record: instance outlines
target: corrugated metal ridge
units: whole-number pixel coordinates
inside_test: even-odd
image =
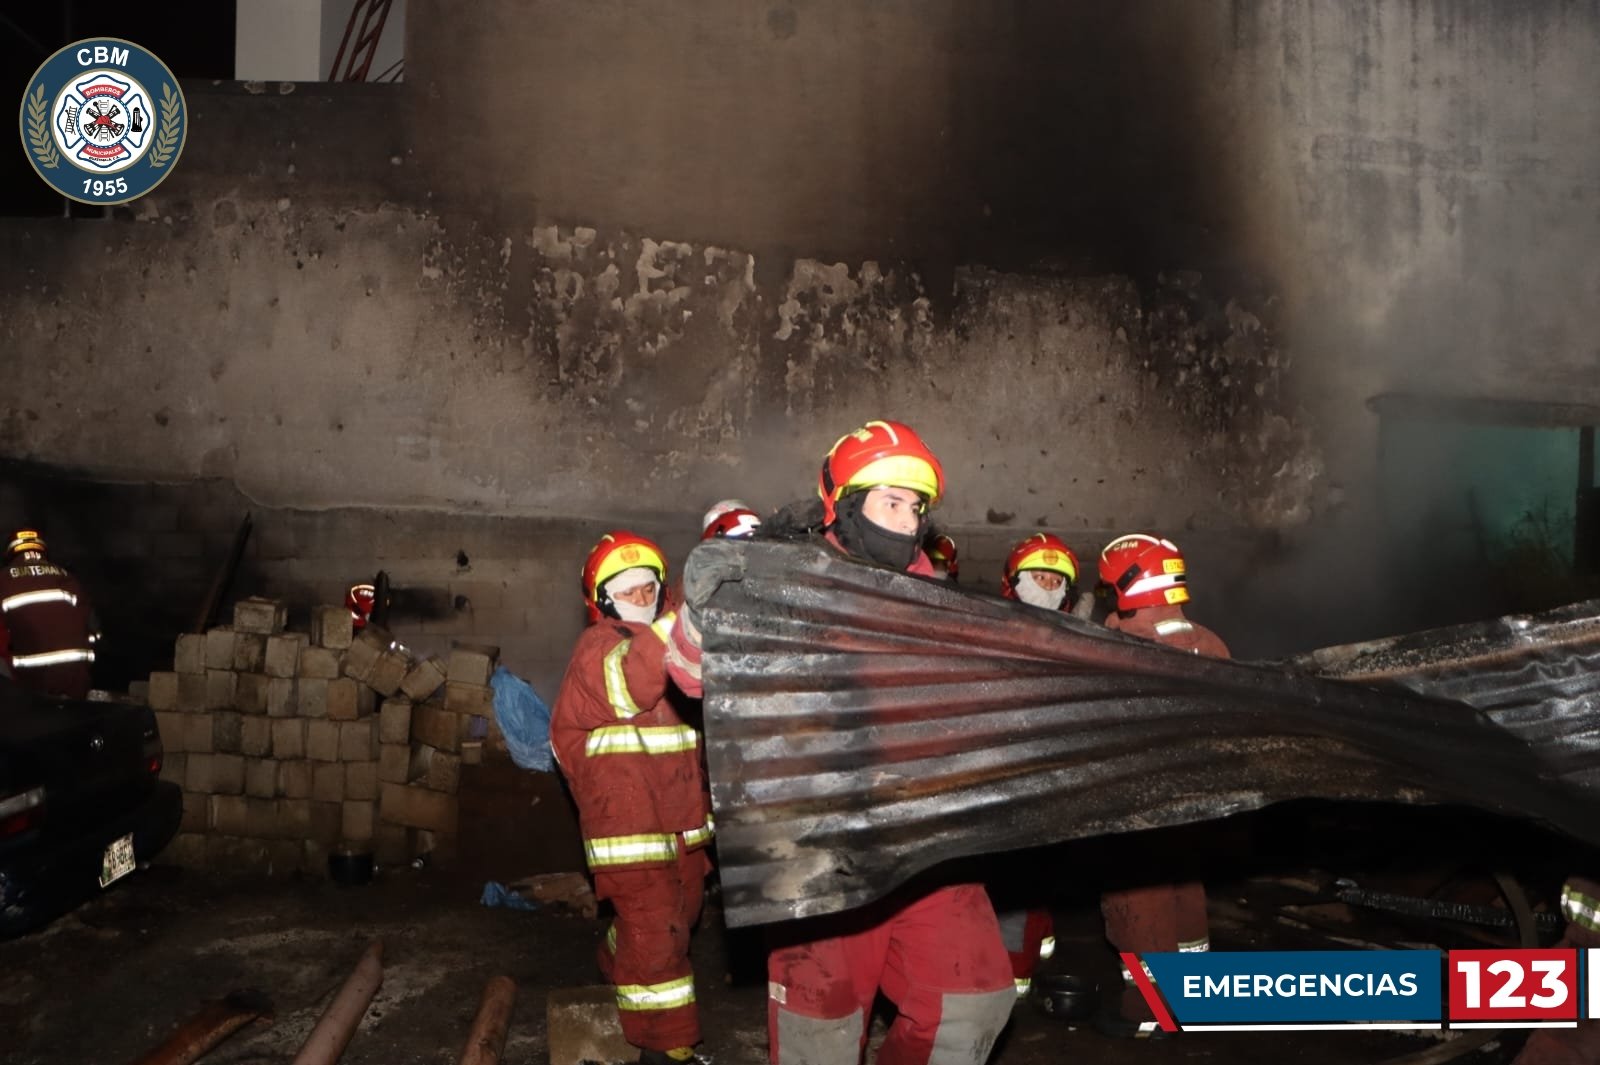
[[[727,919],[735,926],[833,912],[866,903],[940,861],[1092,835],[1204,820],[1299,797],[1464,803],[1544,821],[1581,838],[1600,839],[1597,805],[1553,773],[1552,750],[1537,751],[1486,716],[1458,703],[1319,679],[1284,667],[1215,661],[1156,647],[1071,618],[848,560],[825,546],[722,541],[697,547],[685,570],[690,599],[703,605],[707,744]],[[1566,750],[1560,771],[1583,780],[1600,756]]]

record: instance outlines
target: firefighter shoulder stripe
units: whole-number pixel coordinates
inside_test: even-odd
[[[631,646],[631,638],[622,640],[605,655],[603,666],[606,691],[607,697],[618,717],[625,719],[635,716],[641,712],[641,708],[637,706],[628,688],[624,671],[624,660]]]

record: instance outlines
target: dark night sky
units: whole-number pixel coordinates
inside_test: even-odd
[[[0,216],[60,214],[62,202],[33,172],[22,149],[17,120],[28,80],[44,59],[72,41],[92,37],[118,37],[150,49],[180,78],[232,79],[234,67],[235,0],[209,0],[180,4],[130,3],[125,0],[0,0],[0,98],[13,118],[5,149],[0,147]]]

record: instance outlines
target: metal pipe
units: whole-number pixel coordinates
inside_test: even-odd
[[[260,992],[234,992],[221,1001],[207,1003],[185,1022],[163,1043],[137,1059],[134,1065],[188,1065],[202,1057],[238,1029],[258,1019],[272,1017],[272,1003]]]
[[[499,1065],[507,1034],[510,1016],[516,995],[516,984],[507,976],[497,976],[490,979],[484,988],[479,1009],[459,1060],[460,1065]]]
[[[343,1053],[382,982],[382,942],[375,940],[363,955],[293,1060],[293,1065],[334,1065]]]

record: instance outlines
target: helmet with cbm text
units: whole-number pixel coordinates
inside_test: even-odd
[[[1115,539],[1102,550],[1099,562],[1099,578],[1115,593],[1117,610],[1125,612],[1158,605],[1177,605],[1190,600],[1186,585],[1186,566],[1182,551],[1171,541],[1146,534],[1129,534]]]
[[[915,492],[923,497],[929,507],[936,505],[943,492],[943,472],[939,461],[914,430],[898,421],[875,420],[840,438],[830,450],[821,467],[818,491],[823,504],[825,525],[832,525],[837,518],[836,504],[845,495],[880,487],[897,487]]]
[[[1028,537],[1016,544],[1006,560],[1002,577],[1002,593],[1005,598],[1019,599],[1018,583],[1023,573],[1036,572],[1056,574],[1062,579],[1061,609],[1070,609],[1072,593],[1076,587],[1079,571],[1079,562],[1074,552],[1062,539],[1053,534],[1041,532]]]
[[[667,575],[667,565],[661,549],[650,540],[626,530],[615,530],[604,534],[589,552],[582,570],[582,589],[591,622],[605,616],[617,617],[616,608],[605,592],[605,585],[614,577],[629,569],[642,568],[654,571],[657,581],[664,586]]]

